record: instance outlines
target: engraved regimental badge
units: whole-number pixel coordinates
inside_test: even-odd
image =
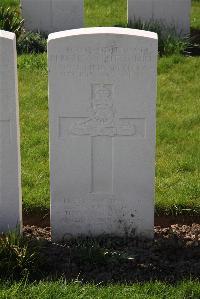
[[[104,136],[108,136],[113,137],[118,135],[121,136],[132,136],[136,134],[136,130],[135,125],[131,123],[131,121],[124,119],[123,120],[118,118],[116,112],[113,101],[113,84],[91,84],[91,95],[90,112],[90,116],[86,119],[77,121],[72,124],[70,128],[70,133],[74,135]]]

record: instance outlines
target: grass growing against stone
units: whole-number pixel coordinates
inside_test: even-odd
[[[71,296],[70,290],[72,286],[78,287],[84,298],[105,298],[110,298],[110,294],[113,290],[113,298],[128,298],[131,294],[131,298],[146,298],[199,298],[198,288],[200,268],[199,261],[199,224],[194,224],[190,226],[185,226],[174,225],[169,228],[155,228],[155,239],[151,241],[134,238],[120,238],[105,236],[70,239],[59,243],[50,242],[50,232],[48,228],[39,228],[32,226],[26,226],[24,230],[24,238],[12,233],[0,238],[0,298],[20,298],[23,292],[23,298],[40,298],[36,286],[40,286],[40,291],[44,297],[45,287],[53,294],[47,293],[45,298],[60,298],[61,294],[65,298],[77,298]],[[83,289],[93,287],[93,293],[82,294]],[[175,297],[171,297],[172,286],[179,290]],[[123,291],[128,287],[129,293]],[[160,286],[160,290],[154,286]],[[77,295],[74,287],[73,292]],[[109,288],[110,293],[106,293]],[[60,289],[65,292],[60,293]]]
[[[23,202],[25,210],[30,212],[43,212],[49,209],[49,166],[48,143],[48,136],[49,132],[48,125],[48,97],[47,92],[48,88],[47,83],[48,79],[47,74],[47,69],[46,54],[42,54],[38,55],[24,55],[20,56],[18,61],[19,77],[20,109],[21,142],[22,170]]]
[[[200,182],[199,178],[200,168],[199,132],[200,120],[198,110],[200,99],[199,85],[200,71],[200,57],[171,56],[159,58],[158,71],[157,125],[156,195],[156,213],[175,214],[195,214],[200,212]],[[24,211],[33,212],[45,213],[49,211],[49,173],[48,140],[48,85],[46,54],[38,55],[23,55],[18,58],[20,102],[21,138],[22,170],[22,180]],[[100,0],[87,0],[85,4],[86,8],[86,25],[90,26],[103,25],[112,25],[125,22],[126,18],[126,6],[122,0],[108,2]],[[193,10],[192,21],[193,26],[200,29],[198,22],[200,18],[200,1],[193,1]]]
[[[199,179],[200,167],[200,151],[198,146],[200,139],[199,133],[200,117],[198,112],[198,108],[200,100],[199,83],[199,74],[200,58],[182,57],[178,57],[164,58],[159,60],[158,75],[157,121],[157,150],[156,195],[156,203],[157,211],[161,211],[165,213],[192,213],[199,212],[200,204],[200,183]]]
[[[156,174],[156,213],[175,214],[183,213],[192,214],[198,213],[200,209],[200,187],[199,178],[200,168],[199,131],[200,121],[198,109],[200,101],[199,83],[200,73],[200,57],[195,57],[172,56],[159,59],[158,72],[157,126],[157,151]],[[22,171],[22,180],[24,211],[44,214],[49,212],[49,168],[48,145],[48,120],[47,71],[46,54],[38,55],[23,55],[18,58],[20,103]],[[187,280],[182,282],[173,284],[158,282],[152,282],[141,284],[111,284],[104,286],[100,283],[83,284],[77,275],[75,281],[69,284],[64,279],[56,282],[37,282],[29,284],[26,279],[18,283],[8,282],[0,282],[0,298],[96,298],[166,298],[171,299],[200,298],[200,286],[198,281]],[[111,0],[107,1],[103,0],[85,0],[86,12],[86,26],[103,26],[126,25],[126,0]],[[200,30],[200,0],[193,0],[191,24],[196,30]],[[15,245],[8,248],[15,254],[18,248],[19,257],[13,254],[12,257],[16,257],[20,266],[25,262],[29,261],[21,250],[26,244],[21,247]],[[18,8],[19,0],[1,0],[1,5]],[[177,252],[179,258],[183,249],[170,247],[172,254],[167,254],[169,258],[176,258],[173,252]],[[116,248],[109,258],[116,263]],[[84,252],[80,257],[81,265],[83,264],[87,256]],[[102,256],[99,260],[98,250],[95,256],[98,262],[102,264]],[[88,252],[95,251],[94,247],[89,246]],[[81,254],[81,250],[73,251],[72,254]],[[87,262],[91,267],[91,255]],[[171,268],[165,266],[170,273]],[[141,262],[141,267],[147,270]],[[134,265],[130,270],[135,271]],[[118,265],[122,266],[121,259]],[[112,264],[108,264],[112,269]],[[177,271],[181,268],[177,267]]]
[[[193,57],[173,56],[159,59],[158,70],[157,126],[156,198],[156,213],[175,214],[185,213],[194,214],[198,212],[200,208],[200,186],[199,175],[200,171],[199,128],[200,120],[198,110],[200,99],[199,85],[200,71],[200,57]],[[21,135],[22,165],[22,181],[23,189],[24,209],[28,211],[48,211],[49,207],[49,175],[48,140],[48,114],[47,75],[46,54],[39,55],[21,55],[18,60],[19,76]]]

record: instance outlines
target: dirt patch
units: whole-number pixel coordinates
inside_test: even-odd
[[[191,28],[190,45],[188,49],[186,50],[186,54],[187,53],[191,56],[200,56],[200,30],[198,29]]]
[[[49,214],[43,215],[36,215],[38,214],[33,215],[29,215],[25,213],[23,213],[23,225],[25,226],[29,225],[27,226],[35,226],[43,228],[48,227],[50,227],[50,216]]]
[[[178,224],[183,225],[183,224],[190,225],[193,223],[197,223],[200,224],[200,217],[198,216],[190,216],[184,215],[172,216],[168,216],[162,215],[160,216],[155,216],[155,226],[167,227],[174,224],[174,223]],[[23,216],[23,222],[24,226],[35,226],[43,228],[48,227],[50,227],[50,216],[49,214],[43,215],[28,215],[24,213]]]
[[[172,282],[176,282],[180,280],[193,278],[200,279],[200,224],[196,223],[189,225],[174,224],[167,227],[155,226],[155,239],[151,241],[143,239],[133,238],[118,238],[106,236],[95,238],[76,239],[59,243],[51,242],[50,227],[43,228],[35,226],[24,226],[24,235],[29,238],[32,245],[36,248],[40,258],[40,263],[42,277],[47,278],[53,278],[64,277],[69,281],[77,279],[83,282],[107,283],[118,282],[128,283],[158,280]]]
[[[198,216],[190,216],[186,215],[170,216],[161,215],[159,216],[155,216],[155,226],[168,227],[174,224],[183,225],[189,225],[189,226],[193,224],[194,223],[200,224],[200,217]]]
[[[41,240],[47,240],[51,241],[51,228],[49,227],[40,227],[32,225],[26,225],[25,227],[24,225],[23,232],[24,236],[25,236],[31,239]]]

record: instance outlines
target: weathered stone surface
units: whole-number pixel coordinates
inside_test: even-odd
[[[188,35],[190,32],[190,20],[191,0],[128,0],[128,21],[133,23],[136,20],[140,20],[143,22],[148,22],[152,20],[157,21],[166,26],[169,27],[175,28],[177,32],[182,35]]]
[[[16,46],[15,35],[12,33],[0,30],[0,233],[15,229],[17,225],[21,225],[21,189],[20,166],[19,134],[18,103],[17,71],[16,58]]]
[[[155,33],[129,29],[115,28],[89,28],[50,34],[48,42],[49,83],[50,137],[51,198],[51,218],[52,234],[54,239],[82,235],[90,235],[111,234],[120,236],[127,235],[144,235],[151,238],[153,234],[154,212],[154,188],[155,134],[155,109],[156,87],[157,37]]]
[[[83,27],[83,0],[21,0],[22,15],[25,21],[25,29],[35,32],[39,32],[48,34],[53,32],[70,29]]]

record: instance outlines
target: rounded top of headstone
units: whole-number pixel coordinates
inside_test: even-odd
[[[0,30],[0,38],[2,38],[14,40],[15,38],[15,34],[11,32],[2,30]]]
[[[67,37],[71,37],[81,35],[103,34],[108,34],[125,35],[139,37],[143,37],[157,40],[158,38],[157,33],[152,32],[148,31],[133,29],[128,28],[112,27],[94,27],[90,28],[87,28],[75,29],[57,32],[55,33],[49,34],[48,38],[48,42],[49,41],[56,39]]]

